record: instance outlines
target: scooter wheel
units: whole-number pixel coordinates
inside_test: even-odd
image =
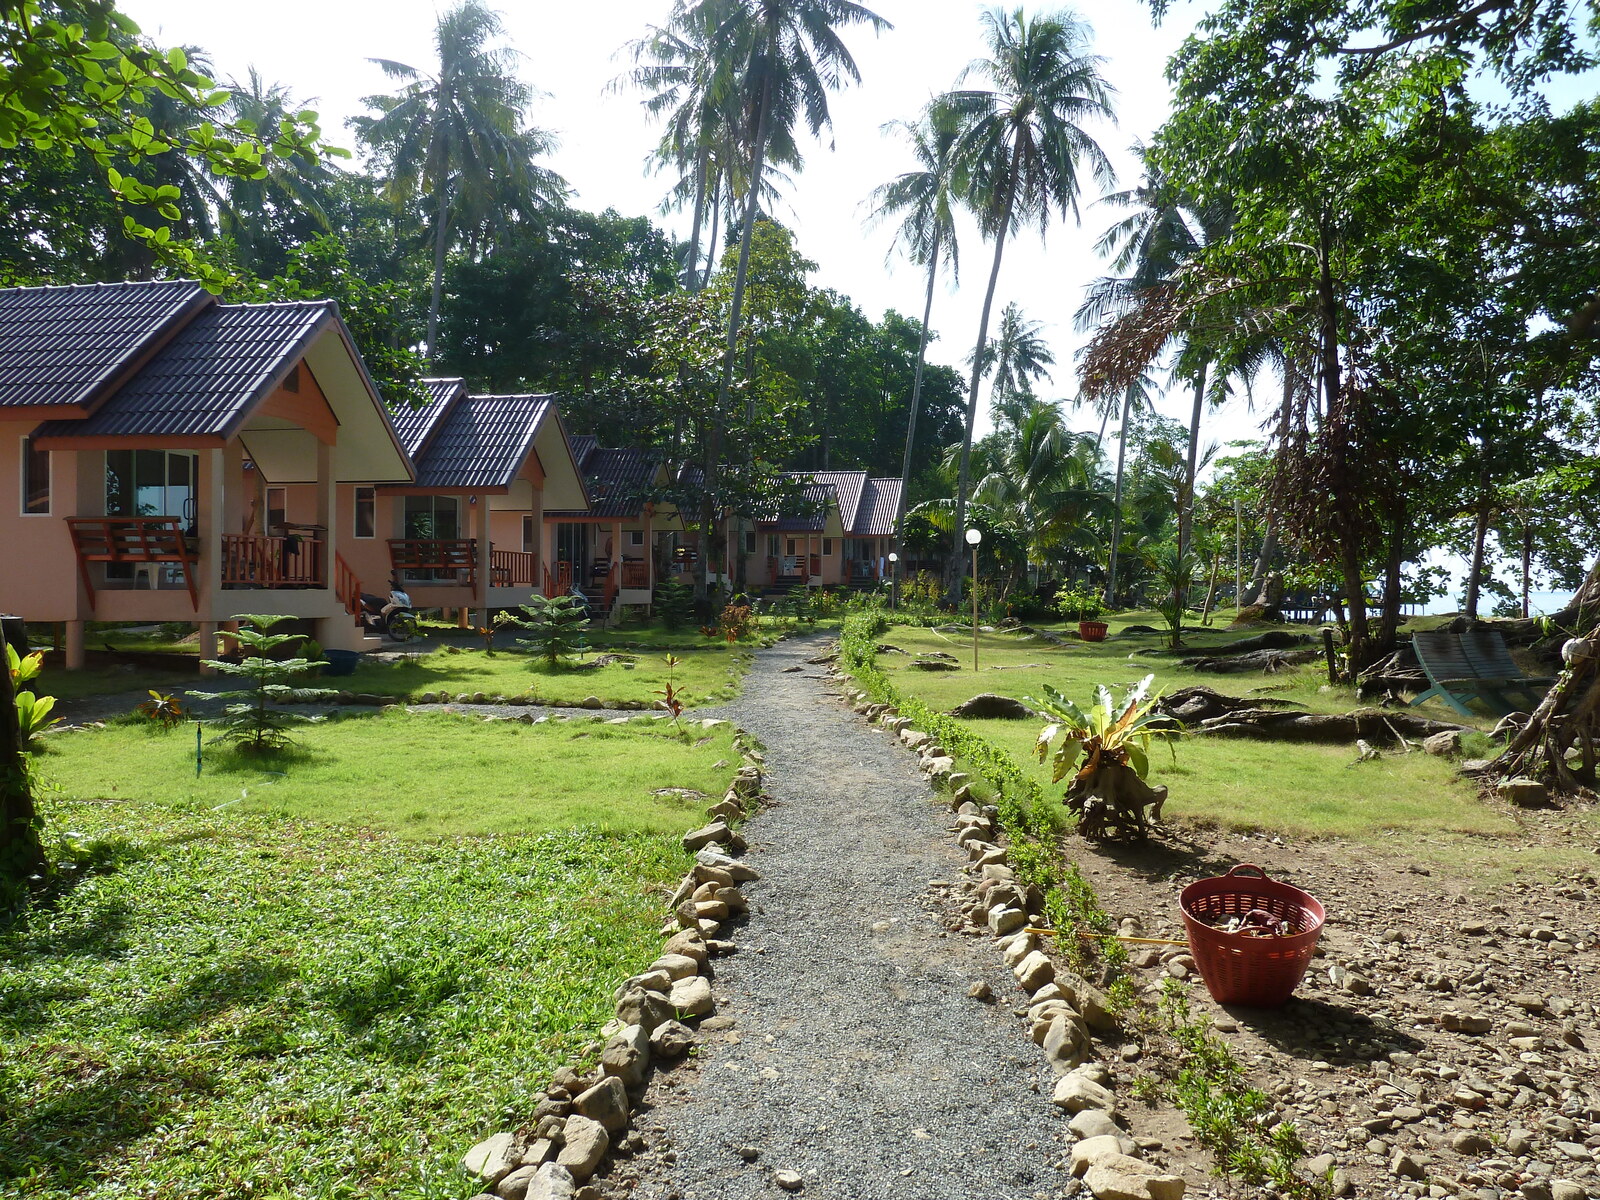
[[[389,619],[387,625],[387,633],[390,639],[396,642],[403,643],[410,640],[418,634],[418,621],[412,613],[394,613]]]

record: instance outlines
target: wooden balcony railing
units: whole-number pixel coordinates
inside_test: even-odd
[[[156,563],[173,564],[181,574],[194,610],[198,611],[195,569],[196,556],[185,539],[181,518],[172,517],[71,517],[66,520],[73,543],[82,579],[92,608],[95,603],[95,590],[87,563],[94,562],[140,564]]]
[[[459,583],[475,590],[477,578],[477,547],[475,539],[389,539],[391,563],[394,569],[412,576],[425,572],[435,572],[435,581]]]
[[[572,564],[566,560],[554,564],[554,569],[547,566],[544,573],[545,581],[544,593],[548,597],[556,597],[566,595],[571,591],[573,580],[573,571]]]
[[[533,552],[491,550],[491,587],[522,587],[533,588],[537,581],[537,557]]]
[[[625,589],[647,589],[650,585],[650,565],[647,561],[625,560],[621,563],[620,586]]]
[[[327,588],[326,543],[322,539],[298,536],[285,537],[225,534],[222,538],[221,586],[225,589],[256,588]]]

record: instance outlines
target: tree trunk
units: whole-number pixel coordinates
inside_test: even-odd
[[[1180,510],[1179,517],[1178,551],[1180,556],[1187,550],[1192,539],[1193,516],[1197,482],[1198,450],[1209,364],[1202,359],[1196,378],[1187,452],[1185,486],[1186,490]]]
[[[720,446],[724,413],[728,404],[736,361],[743,300],[753,237],[758,197],[764,165],[765,139],[767,135],[772,90],[770,74],[763,83],[759,105],[751,172],[745,204],[739,256],[731,295],[727,342],[723,372],[719,387],[711,444]],[[707,596],[706,555],[702,554],[697,559],[695,582],[696,601],[703,603]],[[715,491],[714,462],[708,461],[704,485],[707,495],[702,511],[710,507],[710,497]]]
[[[929,326],[937,276],[940,250],[940,230],[936,229],[931,249],[923,319],[914,374],[913,388],[907,422],[906,440],[902,466],[900,493],[898,497],[894,522],[894,535],[895,551],[904,559],[903,526],[913,460],[914,444],[924,373],[926,348],[929,340]],[[898,577],[898,569],[890,573]]]
[[[1521,563],[1521,597],[1520,610],[1522,618],[1527,619],[1530,615],[1531,563],[1533,540],[1533,533],[1531,525],[1525,522],[1524,526]]]
[[[718,256],[718,239],[720,232],[720,220],[722,213],[722,190],[723,176],[719,169],[713,181],[711,201],[711,226],[707,244],[706,263],[703,276],[700,281],[700,290],[704,290],[709,285]]]
[[[707,153],[702,147],[696,159],[696,190],[690,244],[687,251],[685,268],[682,277],[683,286],[690,292],[699,291],[700,273],[699,253],[701,232],[705,208],[706,193]]]
[[[1490,496],[1487,470],[1481,474],[1479,501],[1474,530],[1472,549],[1463,608],[1463,613],[1467,618],[1477,619],[1490,513]]]
[[[1277,525],[1269,514],[1264,528],[1261,543],[1245,595],[1240,601],[1240,607],[1253,604],[1260,595],[1277,549]]]
[[[1385,561],[1384,588],[1384,602],[1379,635],[1379,648],[1386,653],[1393,650],[1397,642],[1402,604],[1400,592],[1408,519],[1402,500],[1391,533]]]
[[[23,735],[14,698],[14,689],[9,670],[0,663],[0,877],[20,882],[37,873],[45,861],[37,826],[37,815],[29,780]]]
[[[1020,165],[1020,144],[1013,148],[1011,168],[1012,188],[1007,191],[996,226],[996,244],[975,346],[963,440],[959,463],[957,502],[953,538],[953,548],[947,573],[948,594],[952,601],[958,597],[958,581],[960,577],[965,533],[967,496],[970,479],[970,458],[975,426],[988,326],[1010,220],[1015,198],[1015,181]]]
[[[433,273],[426,343],[427,356],[431,363],[435,355],[442,294],[442,278],[445,260],[448,224],[448,187],[446,182],[441,180],[438,187],[433,260]]]
[[[1119,547],[1122,523],[1122,500],[1126,449],[1133,391],[1130,387],[1125,394],[1122,409],[1114,492],[1111,544],[1108,564],[1106,599],[1107,607],[1116,608],[1116,583]]]

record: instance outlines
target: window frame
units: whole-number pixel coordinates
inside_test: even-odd
[[[33,438],[27,434],[20,437],[19,480],[19,515],[26,517],[50,517],[53,513],[53,464],[50,451],[37,451],[32,447]],[[31,507],[30,493],[32,488],[31,460],[34,454],[43,454],[45,476],[43,492],[45,506],[40,510]]]
[[[377,537],[377,498],[375,485],[355,485],[353,494],[352,515],[352,538],[358,540],[371,540]],[[366,493],[365,501],[369,511],[368,532],[361,533],[361,514],[364,502],[363,493]]]

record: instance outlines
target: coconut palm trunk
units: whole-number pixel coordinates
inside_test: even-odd
[[[437,186],[437,210],[436,214],[433,255],[433,272],[426,344],[428,358],[432,360],[435,354],[442,295],[442,280],[445,260],[448,229],[448,186],[442,179]]]
[[[910,404],[901,479],[901,487],[896,509],[894,527],[895,550],[903,555],[903,526],[912,466],[914,442],[919,411],[931,317],[941,246],[940,231],[936,228],[930,250],[927,288]],[[898,575],[898,565],[894,575]]]
[[[952,550],[948,575],[948,593],[954,601],[962,567],[966,511],[970,479],[970,462],[989,321],[1015,198],[1015,182],[1020,164],[1020,142],[1013,149],[1011,165],[1011,185],[1007,189],[996,226],[996,243],[989,279],[981,312],[979,329],[974,352],[963,441],[959,463],[957,499]]]
[[[1112,533],[1109,556],[1105,599],[1108,607],[1115,607],[1118,560],[1122,521],[1122,502],[1126,448],[1134,389],[1130,388],[1125,392],[1122,410],[1118,454],[1115,477]]]
[[[696,187],[690,244],[687,251],[685,268],[682,277],[683,284],[688,291],[695,292],[700,290],[700,240],[705,211],[707,174],[707,151],[702,148],[697,155],[696,172]]]

